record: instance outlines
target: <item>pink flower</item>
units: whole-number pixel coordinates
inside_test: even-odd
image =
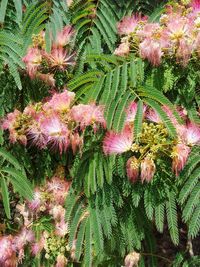
[[[28,203],[28,207],[33,211],[38,211],[40,207],[43,203],[41,191],[40,193],[39,189],[35,189],[34,196],[33,195],[33,200],[29,201]]]
[[[145,39],[144,41],[140,43],[139,48],[139,52],[140,56],[144,59],[146,59],[150,61],[152,65],[156,66],[160,65],[161,61],[161,56],[162,58],[163,53],[161,49],[161,46],[159,42],[151,39]]]
[[[199,58],[200,56],[200,32],[199,32],[196,37],[195,41],[194,42],[194,48],[196,51],[198,55]]]
[[[42,61],[42,57],[41,52],[38,48],[29,48],[25,57],[22,59],[26,65],[26,68],[28,73],[31,78],[34,78],[38,69],[40,66]]]
[[[133,142],[133,133],[131,129],[127,126],[121,133],[107,132],[103,142],[103,150],[105,154],[120,154],[130,150]]]
[[[32,118],[32,120],[30,119],[28,127],[26,131],[27,139],[28,139],[30,144],[38,147],[41,149],[45,148],[48,142],[48,135],[47,137],[41,125],[44,120],[45,122],[46,118],[46,114],[42,111],[40,111],[41,107],[39,107],[39,111],[36,109],[38,109],[37,105],[33,106],[31,105],[27,107],[26,107],[24,111],[24,113]]]
[[[184,168],[185,165],[191,150],[188,146],[182,143],[178,144],[173,148],[172,156],[173,160],[172,165],[172,169],[175,173],[177,177],[178,176],[180,171]]]
[[[178,122],[176,118],[173,113],[173,112],[170,107],[169,107],[165,105],[163,106],[162,107],[163,111],[165,112],[170,119],[172,123],[173,123],[175,127],[178,125]]]
[[[127,112],[126,123],[130,123],[134,122],[137,111],[137,102],[133,101],[132,101],[129,106],[127,110]],[[143,116],[145,115],[146,109],[146,105],[143,105]]]
[[[48,142],[48,138],[44,133],[41,128],[41,124],[36,121],[34,121],[32,125],[30,125],[27,131],[27,137],[31,145],[34,145],[40,148],[41,149],[45,148]]]
[[[42,133],[43,133],[47,136],[48,140],[48,144],[50,144],[51,145],[53,149],[57,149],[57,147],[62,155],[62,152],[66,151],[69,145],[69,131],[66,126],[66,125],[63,124],[56,115],[52,115],[54,116],[44,119],[41,123],[41,127]]]
[[[55,47],[57,48],[53,48],[50,54],[49,54],[45,52],[43,54],[44,57],[48,62],[50,66],[50,68],[55,69],[59,69],[63,71],[64,70],[69,66],[71,66],[75,65],[74,54],[69,55],[67,51],[62,47]]]
[[[187,145],[191,145],[191,146],[195,145],[199,145],[200,143],[200,126],[199,126],[196,124],[189,122],[191,123],[188,123],[186,128],[184,132],[183,131],[183,136],[182,136],[184,141],[185,141]]]
[[[52,214],[53,218],[58,221],[66,219],[65,218],[65,209],[60,205],[53,205],[53,206],[50,211],[49,213]]]
[[[17,204],[16,208],[23,217],[24,222],[24,226],[27,227],[32,221],[32,219],[30,215],[30,212],[26,206],[24,202],[23,204]]]
[[[69,44],[71,38],[74,33],[72,26],[68,25],[64,27],[62,31],[61,31],[57,34],[56,39],[54,42],[53,46],[62,47],[67,46],[65,45]]]
[[[43,234],[42,236],[39,241],[38,241],[33,244],[32,243],[31,250],[31,251],[33,255],[37,255],[43,250],[45,243],[45,239]]]
[[[37,109],[36,105],[31,104],[26,107],[25,108],[23,112],[23,114],[25,114],[27,116],[34,118],[34,119],[37,118],[38,114],[39,113],[35,110]]]
[[[186,40],[184,39],[181,39],[179,42],[178,47],[176,53],[176,57],[178,61],[179,62],[184,66],[186,66],[189,60],[192,53],[193,48],[192,44],[188,44],[190,43]]]
[[[57,204],[63,205],[66,197],[68,194],[69,189],[71,185],[71,181],[66,181],[61,179],[57,177],[53,177],[49,183],[48,181],[47,188],[48,192],[50,192],[52,193],[55,200]]]
[[[3,130],[9,130],[9,139],[11,143],[16,143],[14,142],[18,141],[25,145],[27,144],[27,140],[24,129],[22,129],[21,121],[22,117],[22,113],[16,109],[15,108],[14,112],[7,114],[6,120],[5,118],[1,126]]]
[[[5,267],[16,267],[16,255],[14,250],[13,249],[13,244],[12,246],[13,238],[10,234],[9,236],[6,236],[0,237],[0,266]]]
[[[183,107],[181,106],[177,106],[176,109],[181,118],[185,121],[186,121],[187,117],[187,110]]]
[[[94,104],[87,105],[79,104],[80,105],[73,106],[71,110],[71,114],[72,120],[74,120],[78,123],[79,123],[82,130],[86,128],[84,127],[91,125],[96,130],[97,123],[103,126],[104,128],[106,125],[106,123],[104,117],[104,110],[103,106],[98,106]]]
[[[49,74],[37,73],[36,77],[37,75],[37,79],[38,78],[43,81],[48,85],[52,87],[55,87],[55,81],[54,76],[53,74]]]
[[[34,233],[32,231],[25,228],[23,228],[19,234],[15,237],[14,241],[16,248],[20,249],[21,248],[25,246],[26,244],[34,241]]]
[[[172,42],[176,42],[175,43],[179,41],[183,38],[186,37],[190,37],[191,31],[191,26],[192,26],[190,22],[187,18],[182,16],[181,14],[175,13],[171,15],[169,20],[166,25],[166,29]]]
[[[114,55],[121,56],[125,56],[129,54],[130,50],[129,44],[126,42],[122,43],[121,43],[118,48],[115,49],[114,54]]]
[[[66,257],[62,254],[59,254],[56,259],[56,266],[54,267],[65,267],[66,266],[68,261]]]
[[[34,234],[31,230],[27,230],[25,227],[14,239],[14,248],[16,252],[17,250],[18,254],[18,260],[21,261],[24,257],[24,249],[25,245],[27,245],[29,243],[34,241]]]
[[[145,38],[149,38],[147,39],[154,37],[154,35],[159,34],[161,30],[159,23],[148,23],[143,26],[145,27],[143,27],[137,31],[137,36],[138,36],[143,39]]]
[[[154,162],[151,158],[147,157],[146,157],[142,160],[141,165],[141,179],[143,183],[146,179],[147,182],[150,182],[153,177],[155,173],[156,167]]]
[[[75,153],[78,148],[81,149],[81,148],[83,144],[83,137],[81,136],[77,133],[74,133],[70,135],[70,140],[73,153],[75,154]]]
[[[132,122],[134,122],[137,111],[137,102],[133,102],[135,101],[131,102],[127,110],[127,116],[126,121],[127,123]]]
[[[191,3],[191,5],[194,11],[199,12],[200,12],[200,0],[193,0]]]
[[[17,121],[21,115],[22,113],[16,109],[15,108],[14,112],[10,113],[7,114],[7,118],[5,119],[4,120],[2,126],[2,127],[5,131],[7,129],[9,130],[15,128],[15,126],[17,122]]]
[[[69,229],[68,223],[66,223],[64,219],[62,220],[61,221],[56,223],[55,226],[55,234],[59,236],[63,237],[68,233]]]
[[[127,35],[134,32],[139,23],[143,23],[147,21],[148,18],[145,16],[140,15],[142,14],[136,14],[129,17],[124,17],[122,21],[119,22],[117,26],[118,32],[121,35]]]
[[[158,123],[162,123],[162,119],[161,121],[160,117],[156,111],[152,109],[149,109],[147,113],[146,114],[146,119],[147,119],[153,122]]]
[[[69,109],[71,104],[75,97],[75,93],[65,90],[61,93],[55,93],[49,101],[45,103],[43,107],[45,111],[51,109],[55,112],[67,112]]]
[[[137,181],[139,173],[139,166],[138,159],[136,157],[132,156],[127,162],[126,167],[127,175],[130,181],[134,183],[136,181]]]

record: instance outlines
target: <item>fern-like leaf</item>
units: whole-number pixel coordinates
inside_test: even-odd
[[[172,241],[175,245],[178,245],[179,241],[178,226],[177,217],[177,213],[176,200],[175,193],[172,191],[167,191],[168,200],[166,203],[166,213],[168,225],[169,230]]]
[[[141,132],[142,131],[142,127],[143,111],[143,104],[142,100],[139,100],[137,104],[137,110],[134,122],[134,135],[137,141],[138,136]]]
[[[158,203],[155,207],[155,224],[157,229],[161,234],[163,231],[164,225],[164,221],[165,207],[164,203],[160,202],[162,203]]]
[[[0,180],[1,178],[1,191],[3,203],[4,208],[7,218],[9,219],[11,218],[10,211],[9,195],[8,188],[7,184],[3,176],[2,178],[1,176]]]

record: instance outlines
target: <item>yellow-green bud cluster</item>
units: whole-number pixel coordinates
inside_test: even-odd
[[[61,237],[52,233],[46,239],[46,241],[44,246],[45,252],[46,250],[45,257],[46,259],[55,260],[55,259],[59,254],[63,254],[64,255],[66,251],[66,241],[65,237]]]
[[[33,46],[43,48],[44,50],[45,46],[45,41],[44,36],[40,33],[38,34],[33,34],[32,37]]]
[[[138,142],[133,144],[131,148],[132,152],[140,153],[140,159],[141,159],[147,156],[152,159],[156,158],[157,153],[165,151],[170,149],[174,141],[170,139],[169,136],[168,132],[164,125],[160,123],[160,124],[149,123],[147,122],[143,122],[142,126],[142,130],[141,134],[138,135]]]

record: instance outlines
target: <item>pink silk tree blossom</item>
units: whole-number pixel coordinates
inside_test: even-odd
[[[70,106],[73,101],[75,97],[75,93],[71,92],[67,90],[65,90],[61,93],[54,93],[52,97],[49,101],[45,103],[43,107],[45,111],[48,111],[50,109],[54,111],[63,112],[67,112],[69,110]]]
[[[172,165],[172,169],[175,173],[177,177],[178,176],[180,172],[184,167],[188,158],[189,154],[191,150],[188,146],[182,143],[178,144],[173,148],[172,156],[173,160]]]
[[[62,254],[59,254],[56,259],[56,263],[55,267],[65,267],[66,266],[68,261],[66,257]]]
[[[26,56],[24,56],[22,60],[26,64],[26,68],[28,73],[31,78],[34,78],[36,74],[38,69],[40,67],[42,60],[42,58],[41,51],[37,48],[32,47],[34,48],[29,48],[27,52]]]
[[[160,65],[162,56],[163,54],[160,43],[151,39],[145,39],[144,41],[140,43],[139,48],[139,53],[142,59],[148,59],[152,64],[152,65],[156,66]]]
[[[28,144],[27,143],[27,138],[23,130],[19,131],[18,128],[23,125],[21,125],[22,113],[16,109],[15,108],[14,112],[7,114],[6,118],[3,121],[3,122],[1,126],[3,130],[9,130],[9,139],[11,143],[16,143],[14,142],[18,141],[24,145]]]
[[[121,43],[118,48],[115,49],[114,54],[118,56],[124,56],[129,54],[130,52],[130,48],[128,43],[124,42],[125,43]]]
[[[106,122],[104,118],[104,107],[99,105],[100,106],[98,106],[93,103],[93,104],[86,105],[80,104],[72,107],[71,112],[71,117],[72,119],[80,124],[81,129],[86,129],[84,128],[90,125],[94,127],[95,130],[96,128],[96,124],[99,124],[103,126],[104,127],[106,126]]]
[[[191,145],[191,146],[195,145],[199,145],[200,143],[200,126],[194,123],[190,123],[192,122],[188,123],[186,127],[184,132],[183,133],[183,139],[187,145]]]
[[[137,27],[140,22],[144,23],[146,22],[148,18],[145,16],[140,15],[142,14],[135,14],[137,15],[133,15],[130,17],[128,16],[123,18],[123,20],[119,22],[117,26],[118,32],[121,35],[126,35],[134,32],[136,27]]]
[[[54,149],[59,149],[60,153],[62,154],[63,151],[66,151],[70,143],[69,138],[69,131],[66,126],[66,124],[65,126],[55,114],[54,116],[47,118],[41,122],[41,128],[43,133],[47,136],[48,140],[48,144],[50,144],[51,148]]]
[[[62,47],[56,47],[54,48],[53,48],[50,54],[45,52],[43,52],[43,56],[45,60],[46,59],[49,64],[49,66],[50,68],[55,70],[56,69],[60,69],[61,71],[65,70],[68,66],[74,66],[75,64],[75,54],[69,54],[67,50]]]
[[[0,237],[0,266],[5,267],[16,267],[17,265],[17,261],[16,254],[13,248],[13,238],[10,234],[10,236],[4,236]]]
[[[103,150],[105,154],[120,154],[126,152],[130,150],[133,142],[133,133],[130,127],[125,127],[125,129],[120,133],[108,132],[105,137],[103,143]]]
[[[73,26],[67,25],[61,30],[63,31],[58,32],[57,37],[56,35],[56,39],[53,43],[53,46],[56,47],[63,47],[67,45],[67,43],[68,45],[71,39],[74,34],[74,31],[72,27]]]
[[[150,158],[146,157],[142,160],[141,165],[141,178],[142,182],[146,181],[149,182],[151,181],[155,173],[156,169],[156,167],[154,161]]]

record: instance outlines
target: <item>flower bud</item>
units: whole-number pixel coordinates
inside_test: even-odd
[[[137,266],[138,263],[140,259],[140,254],[134,251],[133,252],[128,254],[125,258],[125,267],[133,267]]]
[[[132,156],[127,162],[126,167],[127,175],[130,181],[134,183],[137,179],[139,174],[139,166],[138,159],[136,157]]]
[[[145,157],[143,161],[141,163],[141,179],[143,183],[146,179],[147,182],[150,182],[154,175],[156,168],[154,161],[150,158],[149,157]]]

